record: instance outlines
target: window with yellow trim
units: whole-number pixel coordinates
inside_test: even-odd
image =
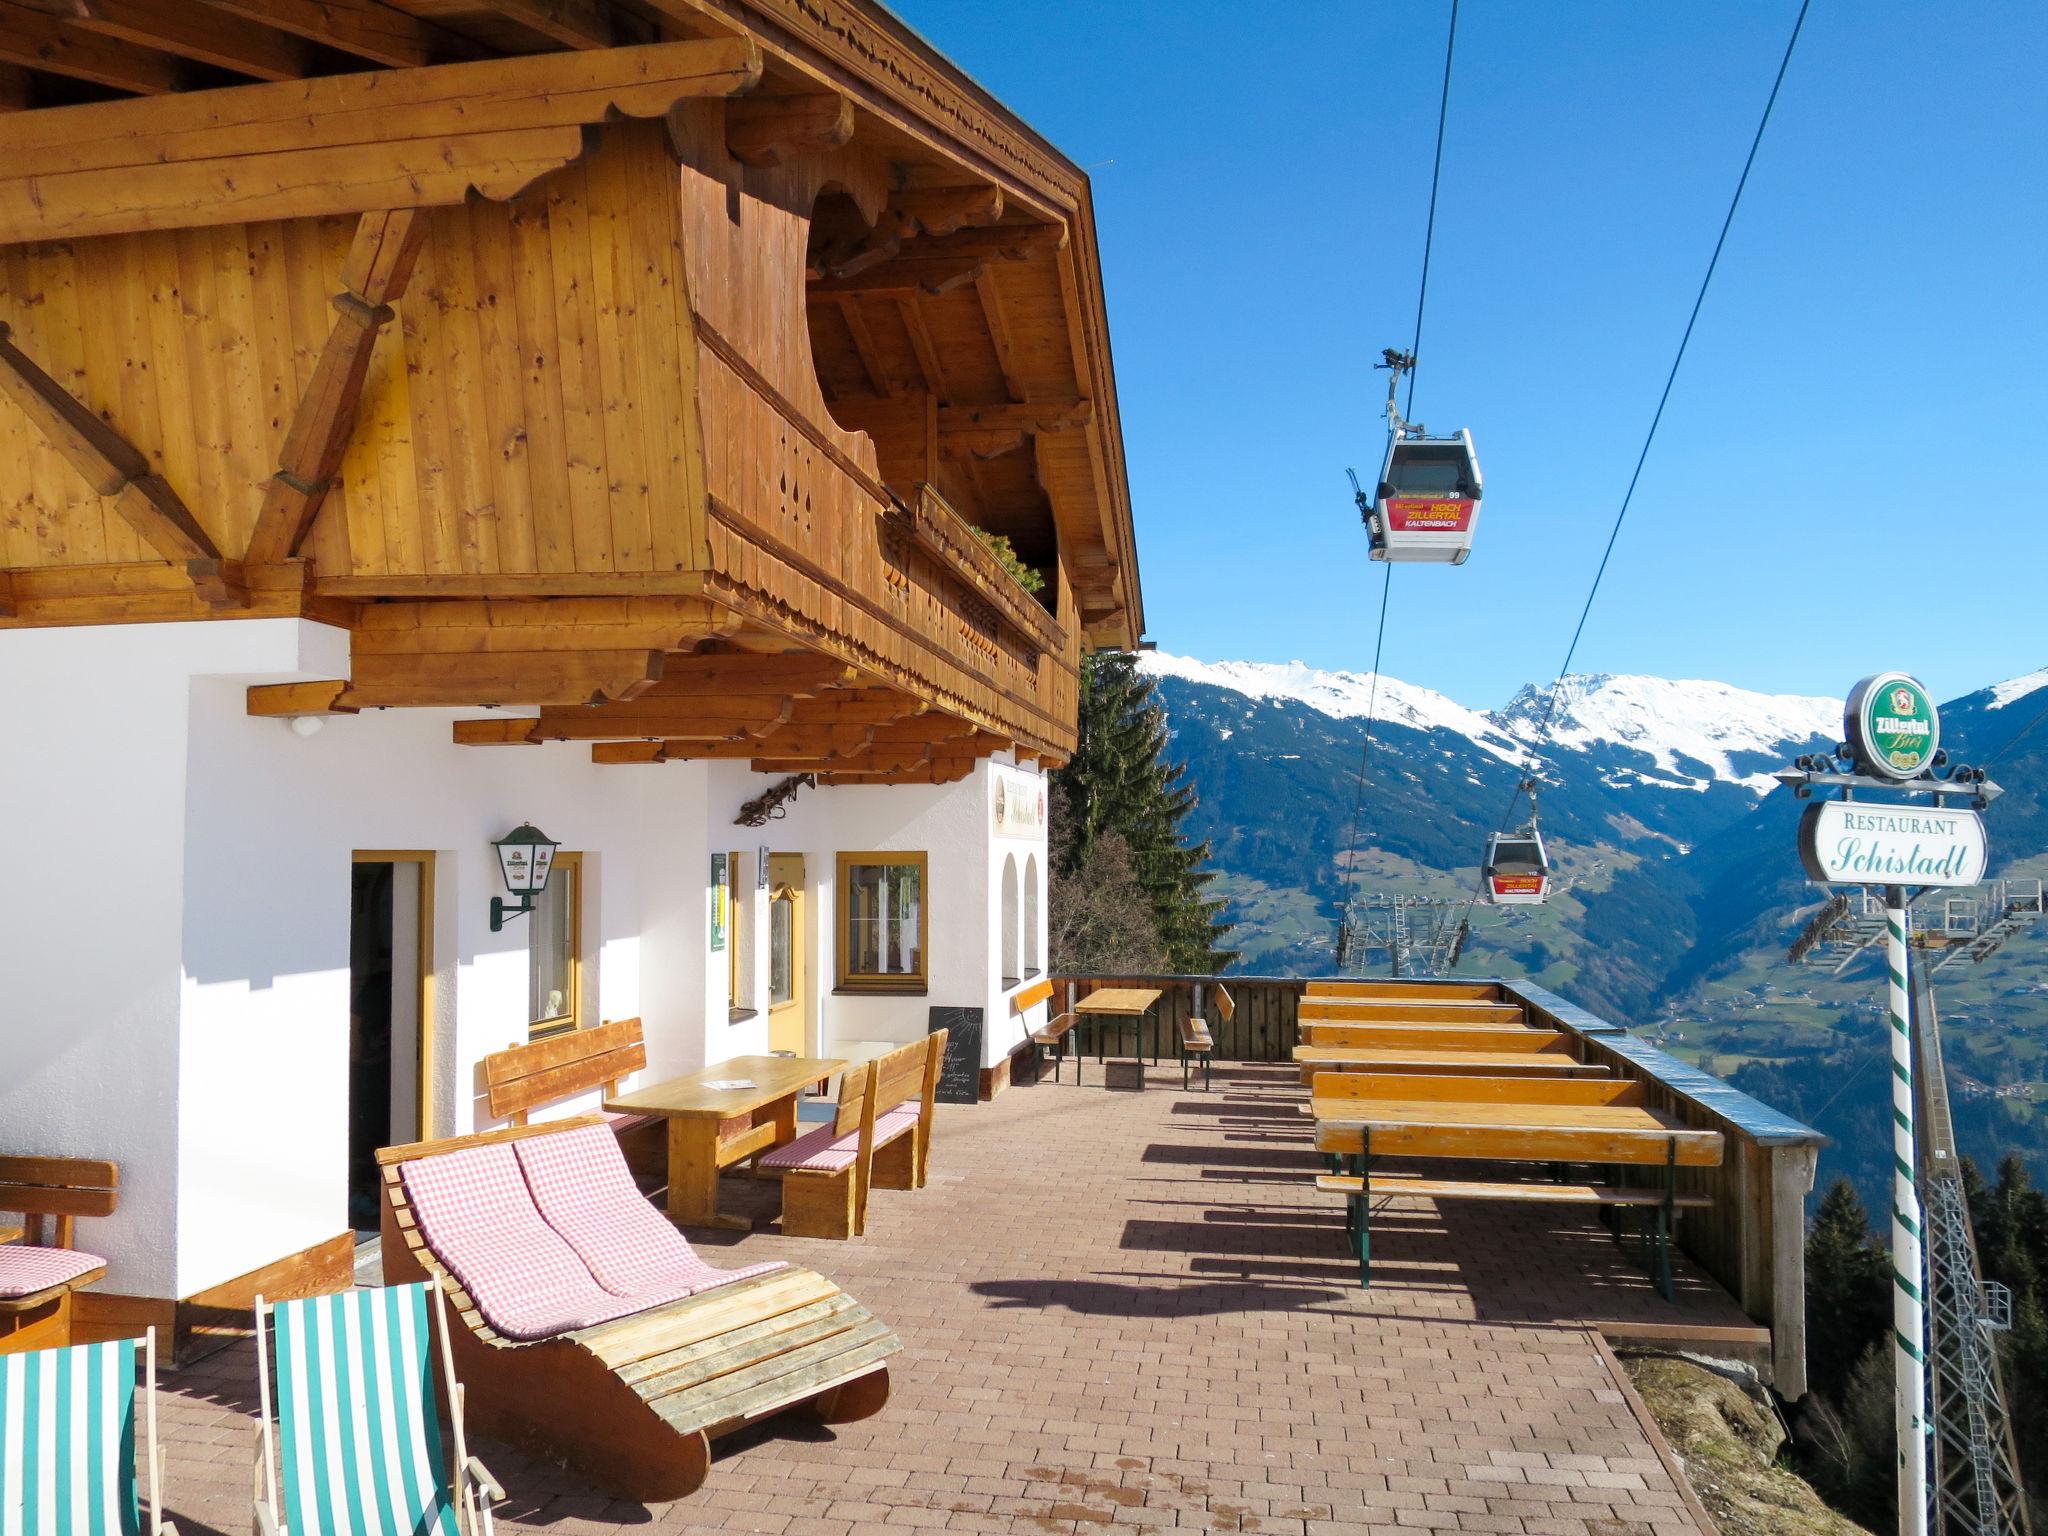
[[[839,853],[837,860],[839,924],[838,985],[849,990],[924,991],[927,980],[928,887],[926,854],[922,852]]]
[[[582,855],[578,853],[556,852],[547,885],[528,918],[529,1036],[535,1039],[580,1028]]]

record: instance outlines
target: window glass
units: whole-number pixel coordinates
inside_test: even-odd
[[[770,905],[770,932],[769,981],[771,1006],[779,1006],[794,1001],[794,900],[789,894],[778,894]]]
[[[840,899],[843,913],[841,969],[843,982],[922,984],[925,976],[925,860],[922,854],[900,856],[842,855]]]
[[[535,909],[528,917],[529,975],[529,1022],[532,1033],[548,1033],[576,1027],[580,865],[575,856],[558,854],[545,891],[538,897]]]

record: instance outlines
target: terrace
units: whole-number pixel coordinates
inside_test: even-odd
[[[1337,1204],[1314,1188],[1320,1162],[1298,1070],[1287,1058],[1298,982],[1244,985],[1238,1035],[1218,1035],[1219,1055],[1265,1053],[1280,1060],[1218,1060],[1213,1091],[1184,1091],[1170,1048],[1141,1093],[1109,1092],[1093,1060],[1081,1086],[1044,1077],[979,1105],[939,1107],[931,1184],[919,1193],[876,1192],[864,1240],[831,1245],[778,1235],[774,1186],[728,1176],[727,1208],[756,1218],[755,1231],[706,1237],[698,1247],[721,1267],[786,1257],[840,1281],[902,1336],[892,1399],[878,1416],[831,1430],[780,1418],[720,1443],[710,1481],[686,1500],[651,1508],[598,1495],[576,1476],[486,1442],[481,1449],[511,1496],[499,1512],[506,1529],[849,1532],[878,1528],[1055,1531],[1114,1525],[1330,1534],[1391,1528],[1588,1533],[1701,1529],[1602,1337],[1710,1341],[1794,1369],[1787,1348],[1695,1259],[1677,1257],[1674,1300],[1660,1297],[1640,1260],[1588,1211],[1531,1205],[1410,1204],[1374,1213],[1372,1288],[1361,1289]],[[186,1533],[246,1528],[255,1409],[254,1353],[244,1341],[169,1374],[162,1389],[171,1514]],[[1656,1055],[1560,1019],[1583,1058],[1643,1056],[1617,1076],[1655,1077]],[[1776,1182],[1737,1132],[1727,1162],[1750,1184]],[[1748,1208],[1728,1218],[1755,1245],[1773,1213]],[[1685,1237],[1720,1269],[1710,1224]],[[1665,1088],[1699,1114],[1729,1112]]]

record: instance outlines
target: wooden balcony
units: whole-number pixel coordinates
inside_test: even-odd
[[[671,40],[23,110],[0,128],[0,627],[298,614],[355,630],[351,678],[255,695],[262,713],[404,705],[543,705],[529,738],[547,739],[549,709],[574,710],[606,762],[733,754],[847,776],[959,776],[964,752],[1006,745],[1058,761],[1071,750],[1080,649],[1134,641],[1140,619],[1083,181],[1022,137],[991,159],[992,111],[961,80],[942,80],[974,120],[916,123],[881,54],[914,46],[889,19],[855,7],[874,44],[864,62],[800,40],[779,6],[663,28]],[[926,738],[926,757],[807,748],[837,725]],[[1024,590],[975,534],[1003,532],[1046,578],[1048,602]],[[700,680],[747,675],[749,715],[731,689],[690,695]],[[850,385],[841,340],[864,360]]]

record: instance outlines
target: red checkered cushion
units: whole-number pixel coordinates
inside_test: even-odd
[[[511,1145],[500,1143],[459,1150],[402,1164],[401,1177],[426,1244],[469,1293],[492,1326],[506,1337],[535,1340],[583,1327],[616,1313],[617,1298],[598,1284],[574,1249],[540,1217]]]
[[[8,1244],[0,1246],[0,1299],[16,1299],[66,1284],[91,1271],[105,1267],[107,1260],[90,1253],[64,1248]]]
[[[734,1270],[721,1270],[703,1262],[673,1225],[640,1194],[628,1171],[615,1137],[607,1127],[592,1126],[572,1131],[522,1139],[512,1144],[541,1218],[571,1246],[601,1286],[627,1303],[615,1316],[698,1293],[746,1277],[786,1267],[781,1260]]]
[[[761,1165],[785,1170],[836,1172],[849,1168],[858,1157],[859,1129],[835,1137],[832,1124],[827,1123],[762,1157]],[[907,1101],[877,1118],[875,1128],[875,1144],[878,1149],[912,1128],[918,1121],[918,1101]]]

